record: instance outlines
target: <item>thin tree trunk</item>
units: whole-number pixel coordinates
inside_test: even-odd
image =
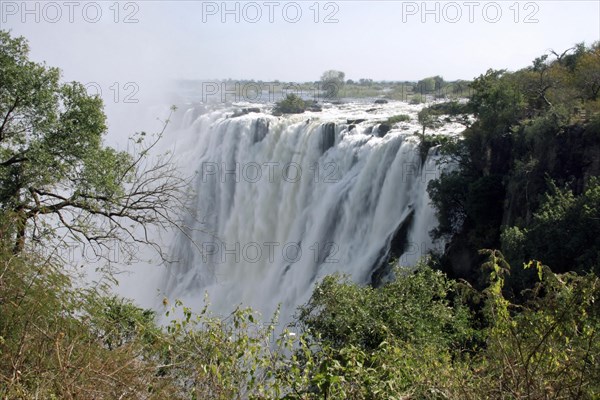
[[[13,249],[13,254],[19,254],[24,250],[25,244],[26,228],[26,224],[27,220],[23,215],[22,211],[18,211],[18,218],[16,222],[16,234],[15,241]]]

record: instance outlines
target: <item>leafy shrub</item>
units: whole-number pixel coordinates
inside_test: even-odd
[[[310,335],[307,339],[316,346],[307,345],[298,360],[299,369],[309,372],[305,379],[305,385],[313,390],[296,388],[299,395],[290,398],[329,398],[378,399],[400,398],[410,392],[421,398],[436,398],[436,388],[451,386],[456,382],[456,374],[461,375],[451,363],[454,354],[459,355],[476,334],[471,328],[471,312],[461,304],[457,283],[448,279],[440,272],[422,264],[413,271],[396,269],[396,279],[380,288],[362,287],[339,276],[326,277],[316,288],[309,302],[299,310],[298,322]],[[457,368],[463,370],[463,366],[458,364]]]
[[[304,100],[300,97],[294,94],[288,94],[285,98],[277,102],[273,110],[273,115],[292,114],[296,114],[305,112],[307,106]]]
[[[455,101],[451,101],[443,102],[431,105],[429,108],[441,115],[445,115],[456,116],[464,114],[468,114],[472,113],[471,106],[469,103],[465,103],[453,100]]]
[[[575,196],[570,190],[558,188],[553,182],[549,182],[550,190],[545,196],[540,208],[534,214],[531,223],[526,227],[519,230],[518,238],[515,236],[517,228],[510,229],[503,236],[503,246],[508,252],[508,258],[519,262],[523,262],[528,259],[542,259],[556,271],[563,272],[576,268],[580,271],[591,271],[600,272],[600,216],[600,178],[590,177],[586,190],[579,196]]]
[[[448,144],[454,140],[446,135],[424,135],[426,136],[421,136],[421,140],[419,144],[420,155],[422,160],[425,160],[428,154],[430,149],[437,146],[444,146]]]
[[[407,122],[411,120],[410,116],[405,114],[399,114],[401,115],[396,115],[388,118],[386,122],[387,124],[392,125],[396,123],[403,122]]]
[[[485,297],[485,312],[488,322],[486,348],[476,359],[481,369],[476,379],[477,390],[489,398],[566,398],[596,398],[600,393],[600,370],[598,361],[600,356],[600,344],[596,339],[600,326],[600,310],[595,301],[600,293],[600,280],[594,275],[579,276],[575,274],[556,275],[547,267],[538,262],[530,262],[524,267],[534,269],[538,276],[538,282],[527,294],[527,301],[516,305],[503,295],[504,280],[510,269],[499,251],[485,251],[489,257],[483,268],[490,269],[490,285],[483,293]]]
[[[421,104],[425,102],[425,96],[418,94],[413,94],[410,98],[410,99],[409,103],[413,105]]]
[[[77,290],[71,286],[71,280],[62,267],[51,264],[45,259],[25,253],[15,256],[5,248],[0,255],[0,378],[0,399],[102,399],[129,398],[133,399],[152,398],[176,398],[176,385],[158,376],[155,362],[146,356],[151,348],[149,340],[137,340],[147,331],[159,332],[149,316],[136,307],[122,301],[118,302],[126,312],[116,315],[113,310],[97,305],[106,304],[95,291]]]
[[[328,277],[319,284],[309,302],[300,309],[298,324],[307,330],[294,335],[287,329],[275,336],[276,316],[266,326],[251,309],[239,308],[223,319],[212,315],[206,306],[197,314],[177,301],[165,316],[179,315],[163,327],[156,326],[152,313],[121,299],[90,291],[73,290],[68,275],[31,255],[15,257],[5,251],[0,258],[0,380],[0,398],[33,400],[38,398],[107,399],[121,398],[142,399],[255,399],[274,398],[297,399],[483,398],[498,399],[543,398],[596,398],[600,393],[600,343],[596,339],[600,326],[600,308],[595,300],[600,296],[600,280],[595,275],[557,274],[536,261],[526,265],[537,277],[537,283],[526,290],[518,304],[505,295],[505,280],[510,268],[499,251],[484,251],[489,260],[482,266],[489,274],[489,283],[481,292],[454,280],[422,263],[414,271],[396,270],[396,279],[380,288],[362,287],[336,276]]]
[[[310,331],[318,334],[321,339],[335,347],[352,344],[368,350],[376,349],[384,341],[393,336],[397,340],[417,342],[428,341],[432,334],[436,339],[436,343],[442,345],[454,344],[466,338],[460,336],[459,332],[464,332],[467,325],[465,310],[459,307],[455,309],[449,307],[449,298],[455,289],[455,283],[449,280],[440,272],[421,264],[414,272],[396,270],[396,279],[380,288],[362,287],[336,276],[326,277],[317,287],[308,304],[302,307],[299,314],[299,321]]]

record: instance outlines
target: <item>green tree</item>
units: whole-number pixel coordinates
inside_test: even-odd
[[[415,91],[421,94],[425,94],[435,92],[440,92],[445,85],[444,79],[440,76],[435,76],[431,77],[428,77],[418,81],[415,87]]]
[[[533,65],[530,69],[531,74],[533,75],[531,84],[528,91],[534,103],[533,106],[536,110],[552,107],[552,103],[549,101],[547,93],[556,84],[549,77],[550,65],[547,61],[549,55],[543,55],[533,60]]]
[[[426,129],[436,129],[440,127],[441,123],[439,119],[439,114],[434,110],[428,107],[421,110],[418,114],[418,121],[422,128],[422,135],[421,139],[424,141]]]
[[[508,133],[511,126],[516,123],[523,114],[524,106],[524,100],[522,92],[518,82],[509,74],[504,70],[488,70],[486,73],[476,78],[471,85],[473,92],[470,101],[470,105],[475,115],[478,119],[477,125],[490,137],[499,136]]]
[[[505,296],[505,280],[510,272],[510,266],[498,250],[482,250],[480,254],[488,256],[488,260],[481,266],[489,271],[489,285],[482,293],[484,301],[483,316],[487,322],[485,330],[486,347],[476,359],[480,363],[479,375],[476,379],[477,391],[489,398],[547,398],[592,399],[598,397],[600,370],[597,363],[600,352],[600,347],[596,338],[600,328],[599,311],[596,302],[600,289],[600,280],[593,274],[581,276],[574,274],[557,275],[540,262],[529,262],[523,266],[536,274],[536,284],[524,294],[521,304],[514,304],[511,299]]]
[[[457,80],[451,84],[451,93],[459,96],[460,97],[468,97],[468,93],[470,82],[462,80]]]
[[[64,228],[74,239],[87,241],[97,246],[116,240],[150,244],[160,252],[160,246],[151,240],[147,234],[152,225],[179,226],[177,211],[184,208],[182,192],[187,184],[166,157],[150,159],[149,153],[163,134],[168,120],[160,133],[146,140],[144,131],[131,139],[137,144],[133,153],[122,152],[103,145],[103,136],[106,130],[106,121],[101,98],[87,94],[85,88],[77,82],[60,83],[60,70],[28,60],[28,44],[23,37],[12,38],[7,32],[0,31],[0,169],[0,209],[12,221],[9,231],[1,233],[14,238],[14,252],[23,251],[27,237],[37,240],[57,232],[57,227]]]
[[[596,101],[600,92],[600,42],[597,42],[591,49],[580,56],[576,62],[575,73],[575,79],[577,87],[581,90],[582,98],[586,100]]]
[[[425,78],[417,82],[416,86],[415,87],[415,92],[422,94],[432,93],[435,89],[435,80],[431,77],[427,78]]]
[[[564,272],[574,269],[581,271],[594,271],[599,274],[600,252],[600,193],[600,177],[591,177],[584,192],[576,197],[570,190],[558,188],[553,182],[549,182],[550,188],[538,210],[534,213],[531,223],[523,228],[513,227],[505,230],[502,236],[502,244],[508,251],[507,255],[512,260],[522,263],[529,259],[542,259],[557,272]]]
[[[328,70],[323,73],[320,80],[321,88],[324,92],[325,98],[330,99],[336,99],[340,97],[341,91],[344,85],[345,81],[345,73],[341,71],[335,70]]]
[[[309,302],[300,309],[299,320],[305,329],[319,336],[322,341],[336,348],[352,345],[358,346],[369,351],[377,349],[383,342],[393,337],[404,342],[425,343],[431,339],[431,334],[436,337],[435,343],[441,346],[460,343],[468,337],[468,311],[455,302],[454,307],[449,307],[449,297],[456,288],[455,284],[439,271],[435,271],[423,262],[413,271],[398,269],[394,271],[396,276],[394,280],[379,288],[363,287],[336,276],[328,276],[317,286]]]
[[[529,258],[541,259],[560,272],[578,268],[588,271],[597,259],[597,245],[593,240],[595,233],[595,215],[584,224],[575,215],[584,209],[577,196],[593,186],[591,176],[598,175],[596,164],[599,145],[597,117],[600,108],[596,94],[598,61],[596,44],[588,48],[581,44],[560,54],[552,51],[556,59],[543,56],[536,58],[531,66],[517,71],[489,70],[471,83],[472,94],[465,111],[474,115],[475,121],[462,133],[462,140],[444,149],[459,168],[441,176],[438,181],[430,185],[430,195],[437,210],[440,223],[436,233],[453,237],[444,267],[454,271],[469,271],[472,278],[478,274],[477,250],[481,248],[496,248],[500,246],[500,232],[504,231],[503,244],[511,262],[524,262]],[[563,186],[567,186],[573,191],[571,199],[568,195],[554,196],[554,203],[543,206],[553,210],[541,219],[540,208],[547,190],[546,177]],[[457,255],[470,254],[469,261],[463,263]],[[521,279],[513,275],[509,279],[510,286]]]
[[[306,110],[307,106],[306,102],[300,97],[294,94],[288,94],[285,98],[277,102],[273,110],[274,115],[289,114],[297,114],[302,113]]]
[[[155,348],[160,348],[161,329],[153,322],[151,311],[140,309],[125,301],[104,298],[98,290],[73,286],[71,277],[64,266],[25,250],[16,258],[12,253],[12,244],[0,240],[0,281],[2,285],[0,310],[0,399],[114,399],[121,398],[140,399],[179,398],[177,384],[160,377]]]

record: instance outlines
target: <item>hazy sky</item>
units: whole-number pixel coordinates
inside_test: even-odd
[[[600,1],[459,1],[455,2],[359,1],[316,2],[312,1],[203,2],[199,1],[87,1],[27,2],[2,0],[0,6],[2,28],[27,37],[30,41],[32,58],[62,68],[68,80],[123,82],[141,80],[220,78],[298,81],[317,80],[325,69],[341,69],[352,79],[365,78],[395,80],[414,80],[437,73],[448,79],[469,79],[491,67],[516,69],[529,64],[532,59],[550,49],[563,50],[578,42],[600,40]]]

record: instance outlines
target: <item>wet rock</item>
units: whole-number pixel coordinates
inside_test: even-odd
[[[250,108],[244,108],[236,110],[232,116],[230,117],[233,118],[239,117],[250,113],[260,113],[261,111],[261,109],[257,107],[252,107]]]
[[[349,124],[355,124],[353,125],[359,124],[367,120],[365,119],[348,119],[347,122]]]
[[[384,137],[391,129],[391,125],[386,123],[382,123],[377,127],[376,134],[379,137]]]

